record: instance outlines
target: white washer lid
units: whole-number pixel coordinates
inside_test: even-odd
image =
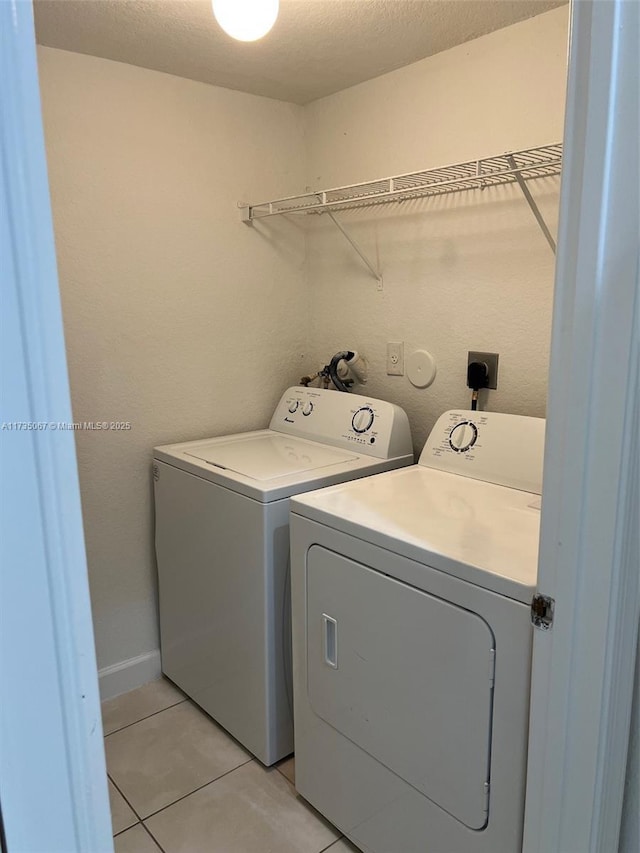
[[[322,523],[500,594],[528,603],[537,584],[537,562],[540,514],[538,497],[530,493],[420,466],[412,466],[291,498],[292,512]]]
[[[227,442],[211,441],[191,446],[185,455],[218,468],[232,471],[238,474],[260,481],[267,481],[358,459],[357,456],[313,442],[305,441],[284,435],[275,434],[267,435],[263,434],[233,439]]]

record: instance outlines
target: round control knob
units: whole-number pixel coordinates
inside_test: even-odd
[[[374,413],[372,409],[368,407],[362,407],[355,412],[352,419],[352,424],[353,430],[357,433],[363,433],[370,429],[374,421]]]
[[[314,407],[312,402],[308,402],[303,406],[302,413],[305,416],[309,416],[313,410]]]
[[[477,427],[471,421],[464,421],[457,424],[451,431],[449,438],[449,443],[452,449],[456,452],[463,453],[469,450],[476,443],[478,432]]]
[[[291,402],[288,408],[288,411],[292,414],[296,412],[299,406],[299,401],[295,401]]]

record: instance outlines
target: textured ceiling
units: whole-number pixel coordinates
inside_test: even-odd
[[[263,40],[249,44],[235,41],[222,32],[213,18],[210,0],[35,0],[36,33],[39,44],[102,57],[233,89],[304,104],[561,5],[568,0],[281,0],[280,16],[273,29]]]

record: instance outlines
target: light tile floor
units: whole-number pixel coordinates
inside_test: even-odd
[[[293,756],[268,769],[250,755],[235,740],[164,678],[102,704],[112,820],[116,853],[324,853],[357,853],[356,849],[295,792]]]

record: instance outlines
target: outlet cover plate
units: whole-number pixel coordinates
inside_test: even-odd
[[[387,375],[404,375],[404,342],[387,342]]]
[[[496,390],[497,388],[499,354],[475,351],[468,351],[468,357],[467,366],[475,361],[486,363],[488,368],[488,385],[485,387],[490,390]]]

